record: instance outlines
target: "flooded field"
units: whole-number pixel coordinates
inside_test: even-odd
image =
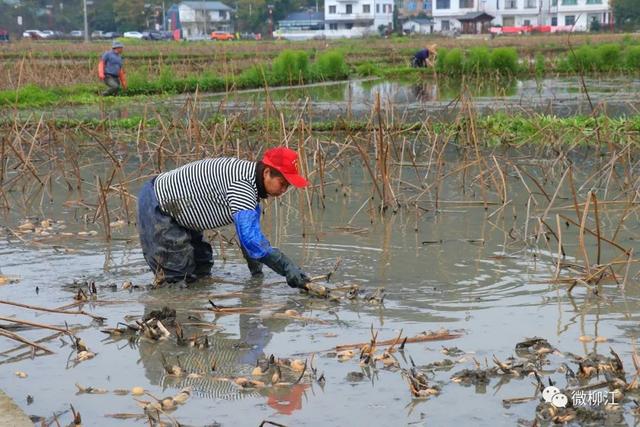
[[[630,145],[601,148],[559,146],[490,150],[441,136],[406,133],[403,138],[377,130],[370,135],[299,135],[282,130],[281,136],[304,147],[304,161],[313,186],[265,204],[264,228],[272,243],[291,255],[313,276],[335,271],[324,285],[332,288],[357,285],[361,291],[352,298],[321,298],[290,289],[276,273],[267,272],[263,280],[251,279],[229,228],[209,235],[216,251],[213,277],[186,287],[150,288],[153,278],[143,259],[132,220],[137,189],[155,171],[205,155],[235,154],[254,159],[262,148],[259,135],[242,147],[223,129],[198,146],[184,146],[179,139],[142,141],[139,135],[96,134],[83,140],[76,135],[50,132],[37,143],[28,140],[38,129],[12,132],[12,151],[3,164],[3,209],[0,249],[0,300],[50,308],[61,307],[107,318],[102,324],[88,316],[34,311],[2,303],[3,326],[15,318],[71,330],[87,348],[74,346],[69,334],[27,326],[10,330],[32,341],[58,334],[39,343],[54,354],[33,351],[0,337],[0,385],[33,419],[68,424],[72,419],[70,403],[87,426],[149,425],[148,417],[183,425],[259,425],[264,419],[283,425],[547,425],[564,420],[584,424],[636,425],[634,349],[638,333],[638,196],[637,151]],[[616,404],[550,412],[543,402],[536,376],[546,387],[551,379],[562,391],[599,391],[618,399]],[[176,311],[166,319],[169,337],[156,339],[144,333],[107,334],[100,331],[146,318],[165,307]],[[366,94],[381,83],[352,83],[352,95],[361,106],[373,101]],[[388,87],[395,101],[419,102],[411,87]],[[186,386],[183,402],[154,412],[148,405],[169,396],[179,397]],[[502,95],[525,102],[530,85],[519,83]],[[340,345],[370,343],[374,335],[377,349],[355,346],[350,354]],[[320,101],[341,106],[346,89],[340,85],[335,100]],[[620,357],[626,371],[622,375],[610,348]],[[426,378],[429,387],[416,386],[416,378]],[[148,393],[132,396],[133,387],[141,387]],[[256,102],[246,94],[233,102]],[[264,375],[254,375],[256,365],[264,367]],[[609,90],[632,92],[609,83]],[[387,339],[396,351],[385,353]],[[548,341],[524,342],[536,336]],[[569,97],[575,87],[561,89]]]
[[[589,97],[584,90],[579,77],[568,77],[524,80],[508,79],[463,82],[447,79],[437,81],[429,80],[419,84],[393,81],[365,80],[295,87],[232,91],[225,95],[200,93],[197,97],[200,117],[205,118],[222,114],[241,114],[250,118],[263,113],[267,101],[286,116],[296,116],[302,111],[307,120],[321,121],[342,118],[361,120],[370,115],[378,93],[387,112],[398,120],[409,121],[424,120],[427,116],[439,119],[452,119],[458,113],[461,97],[471,101],[479,114],[489,114],[500,111],[525,113],[536,112],[564,117],[591,113],[591,103],[600,113],[615,117],[637,113],[640,103],[637,96],[640,80],[626,77],[596,78],[587,78],[585,82]],[[186,99],[193,99],[193,95],[181,95],[150,101],[128,103],[124,106],[105,107],[100,105],[57,107],[53,110],[38,111],[46,117],[82,119],[103,118],[125,118],[157,113],[165,116],[180,115]],[[29,117],[33,112],[21,112],[22,117]]]

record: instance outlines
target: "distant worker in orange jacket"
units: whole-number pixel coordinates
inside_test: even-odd
[[[106,96],[116,95],[119,92],[121,87],[125,90],[127,89],[126,79],[123,67],[123,60],[121,54],[124,46],[121,42],[115,41],[112,44],[112,49],[103,54],[99,62],[98,73],[100,80],[104,81],[108,89],[101,95]]]

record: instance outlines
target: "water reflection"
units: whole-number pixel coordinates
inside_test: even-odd
[[[449,118],[457,112],[451,105],[462,96],[474,103],[479,114],[489,114],[495,111],[533,111],[562,116],[591,113],[591,106],[578,77],[558,78],[517,80],[501,78],[477,80],[443,79],[438,80],[426,79],[419,83],[411,82],[374,80],[361,80],[296,87],[261,89],[233,92],[226,94],[199,94],[199,112],[201,119],[210,119],[212,115],[227,113],[241,113],[253,118],[264,113],[265,101],[269,100],[287,116],[296,119],[300,108],[306,108],[308,117],[318,120],[334,119],[340,117],[362,119],[369,116],[378,96],[385,110],[392,111],[407,120],[421,119],[424,111],[435,117]],[[96,106],[79,106],[59,107],[43,111],[58,118],[64,117],[78,119],[122,119],[159,114],[165,117],[178,117],[191,95],[187,94],[140,102],[134,101],[125,106],[115,105],[106,110]],[[625,78],[587,79],[585,83],[588,89],[592,104],[613,117],[635,113],[640,107],[636,94],[640,91],[640,80]]]

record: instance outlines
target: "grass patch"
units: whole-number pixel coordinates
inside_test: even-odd
[[[344,53],[339,50],[332,50],[323,52],[318,55],[314,64],[313,70],[315,78],[322,81],[339,80],[345,79],[349,77],[350,71],[344,58]]]
[[[621,49],[619,45],[613,44],[607,44],[601,45],[597,48],[598,63],[598,67],[599,71],[610,72],[615,70],[619,70],[623,66],[622,58]]]
[[[490,70],[491,64],[491,56],[488,48],[484,47],[474,47],[469,50],[466,55],[463,64],[463,69],[466,74],[477,75],[483,74]]]
[[[500,74],[513,76],[517,74],[519,70],[518,54],[515,48],[505,47],[493,49],[491,52],[490,62],[493,70]]]
[[[271,70],[271,77],[270,81],[275,85],[287,85],[302,84],[310,80],[310,75],[309,58],[306,52],[293,50],[283,50],[273,62]]]
[[[625,55],[625,64],[628,70],[636,71],[640,70],[640,46],[633,46],[626,49]]]

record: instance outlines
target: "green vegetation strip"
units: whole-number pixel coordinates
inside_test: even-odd
[[[504,112],[472,118],[467,117],[454,121],[436,121],[429,124],[429,134],[463,143],[469,142],[473,136],[484,146],[561,143],[585,145],[593,145],[610,141],[618,143],[640,143],[640,115],[615,118],[604,116],[575,116],[564,118],[543,114],[521,115],[509,115]],[[56,119],[46,122],[47,126],[63,129],[76,129],[80,128],[124,130],[157,129],[160,120],[155,118],[131,117],[124,119],[100,120],[96,119],[84,120]],[[338,118],[337,120],[307,123],[314,132],[365,132],[373,129],[371,122],[363,121],[347,121]],[[237,130],[260,132],[279,129],[283,123],[277,120],[254,119],[241,122]],[[422,132],[427,124],[420,122],[407,122],[389,127],[389,129],[416,133]],[[216,115],[202,123],[206,126],[211,126],[224,120],[224,115]],[[12,126],[12,121],[0,122],[0,126]],[[469,126],[470,120],[474,120],[474,127]],[[475,135],[470,134],[471,128],[475,129]],[[288,123],[287,126],[294,127],[295,123]]]
[[[312,62],[307,51],[285,49],[280,52],[270,65],[254,65],[241,72],[224,76],[207,71],[182,78],[176,77],[171,65],[164,65],[155,79],[146,68],[132,70],[129,74],[129,89],[122,94],[128,96],[187,93],[198,90],[206,92],[222,92],[234,89],[246,89],[342,80],[354,76],[366,77],[375,76],[383,78],[419,81],[434,75],[456,78],[467,76],[477,78],[531,76],[541,77],[550,73],[574,74],[579,73],[640,73],[640,46],[625,38],[622,42],[597,45],[584,45],[563,55],[548,58],[539,53],[534,58],[520,57],[516,48],[502,47],[490,49],[486,47],[439,49],[434,68],[422,69],[364,61],[352,68],[347,65],[344,50],[336,49],[318,53]],[[99,95],[103,87],[98,83],[51,88],[44,88],[34,85],[27,85],[17,90],[0,91],[0,107],[11,107],[28,108],[57,105],[101,103]]]
[[[271,67],[255,65],[239,74],[223,77],[207,72],[185,78],[176,78],[169,67],[163,68],[158,79],[150,79],[148,75],[141,71],[131,72],[128,77],[128,89],[122,94],[127,96],[186,93],[198,90],[208,92],[219,92],[234,89],[246,89],[272,86],[295,85],[346,79],[350,73],[342,52],[335,50],[326,51],[317,55],[314,63],[310,62],[307,54],[303,51],[283,50],[272,63]],[[100,85],[77,85],[60,88],[41,88],[35,85],[28,85],[16,90],[0,91],[0,107],[16,106],[23,108],[68,104],[87,104],[100,102],[99,92],[105,89]]]

